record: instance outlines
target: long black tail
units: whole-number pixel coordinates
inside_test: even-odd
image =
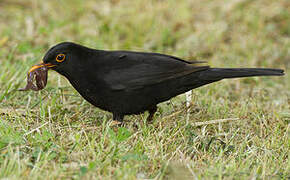
[[[226,78],[235,78],[242,77],[261,76],[280,76],[284,75],[284,70],[280,69],[260,68],[209,68],[209,69],[200,73],[199,78],[205,80],[220,80]]]

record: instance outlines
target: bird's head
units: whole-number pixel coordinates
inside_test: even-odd
[[[45,66],[47,69],[51,69],[56,71],[64,75],[69,72],[73,72],[77,69],[82,68],[80,63],[88,58],[85,57],[89,56],[90,52],[89,54],[90,49],[80,45],[74,43],[68,42],[64,42],[56,45],[49,49],[44,56],[42,62],[39,64],[33,66],[29,71],[30,72],[31,72],[37,69]]]

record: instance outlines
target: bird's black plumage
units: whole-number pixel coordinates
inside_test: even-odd
[[[107,111],[112,112],[115,120],[123,121],[124,115],[136,114],[141,113],[147,110],[150,112],[149,119],[152,119],[154,112],[155,114],[157,104],[192,89],[226,78],[232,78],[254,76],[279,76],[284,74],[282,69],[246,68],[212,68],[197,61],[190,62],[171,56],[155,53],[149,53],[125,51],[107,51],[91,49],[74,43],[65,42],[52,47],[46,54],[43,59],[44,64],[49,63],[52,69],[66,77],[77,91],[89,102],[95,106]],[[56,57],[60,54],[65,54],[65,60],[61,62],[57,62]]]

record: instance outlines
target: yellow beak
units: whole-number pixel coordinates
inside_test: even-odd
[[[46,64],[42,63],[40,64],[39,64],[32,66],[30,70],[29,69],[29,73],[37,69],[45,66],[49,68],[56,66],[57,65],[50,64],[52,63],[48,63]]]

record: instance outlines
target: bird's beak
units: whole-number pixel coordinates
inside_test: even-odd
[[[42,62],[42,63],[32,66],[30,70],[29,69],[29,73],[39,68],[44,67],[44,66],[48,68],[48,69],[57,66],[55,65],[50,63],[46,63],[46,64]]]

